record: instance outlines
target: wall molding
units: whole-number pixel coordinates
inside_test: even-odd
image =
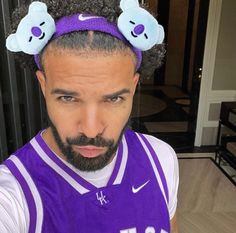
[[[209,96],[209,100],[207,101],[214,103],[218,103],[222,102],[222,98],[225,101],[234,101],[236,98],[236,90],[213,90],[215,91],[210,91]]]
[[[222,99],[227,102],[228,101],[235,101],[236,93],[236,91],[232,91],[228,90],[230,91],[211,91],[209,94],[209,98],[206,105],[208,106],[206,108],[209,110],[204,114],[206,114],[205,117],[206,120],[203,123],[202,127],[218,127],[218,121],[209,121],[208,119],[210,107],[211,104],[221,104],[222,100]]]
[[[208,119],[210,107],[211,104],[221,104],[222,100],[223,100],[226,102],[235,101],[236,95],[236,89],[235,91],[233,90],[220,90],[218,91],[211,91],[208,96],[209,97],[207,103],[207,107],[205,107],[209,110],[204,114],[206,114],[205,119],[206,119],[203,123],[203,127],[218,127],[218,121],[209,121]]]

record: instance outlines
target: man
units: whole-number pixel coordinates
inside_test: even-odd
[[[178,168],[176,156],[171,147],[154,137],[136,133],[128,128],[127,124],[131,112],[133,98],[138,80],[142,54],[140,45],[127,36],[123,37],[128,30],[122,22],[119,6],[125,15],[132,8],[132,20],[128,20],[133,29],[131,34],[133,38],[141,37],[141,47],[150,46],[149,38],[156,29],[148,30],[149,24],[137,23],[138,14],[143,12],[136,1],[113,1],[57,1],[47,0],[46,5],[39,2],[33,2],[30,6],[20,8],[15,12],[16,24],[13,30],[15,33],[10,35],[7,40],[7,48],[14,52],[24,52],[20,61],[29,65],[33,57],[37,65],[36,74],[46,101],[49,123],[49,127],[42,131],[27,144],[8,158],[0,167],[0,232],[62,232],[88,233],[101,232],[134,233],[177,232],[176,215],[178,180]],[[157,44],[162,42],[162,27],[154,22],[157,27]],[[163,55],[161,47],[156,46],[154,57],[160,60]],[[141,17],[150,18],[148,22],[154,21],[146,11]],[[56,25],[52,24],[55,19]]]

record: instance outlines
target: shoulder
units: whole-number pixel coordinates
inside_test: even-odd
[[[15,196],[21,195],[22,193],[20,186],[16,179],[12,174],[8,168],[4,165],[0,165],[0,187],[3,191],[3,189]]]
[[[148,141],[154,150],[157,156],[160,163],[165,176],[169,192],[169,203],[168,207],[170,216],[170,220],[174,215],[176,210],[177,204],[177,197],[179,181],[179,169],[177,156],[175,152],[171,146],[165,142],[153,136],[145,134],[142,135],[148,140]]]
[[[171,146],[165,142],[153,136],[145,134],[142,135],[148,140],[155,152],[161,165],[168,183],[170,185],[172,185],[173,179],[174,178],[178,178],[178,173],[179,173],[177,156],[175,152]]]
[[[19,184],[15,178],[9,170],[5,165],[0,165],[0,229],[12,229],[11,233],[12,232],[19,228],[19,232],[26,232],[27,227],[28,229],[27,219],[29,219],[28,212],[27,204],[22,190]],[[0,232],[6,232],[4,230]]]
[[[142,134],[148,141],[154,150],[162,166],[163,171],[164,170],[173,171],[178,164],[177,158],[176,154],[174,150],[170,145],[163,141],[153,136],[146,134]]]

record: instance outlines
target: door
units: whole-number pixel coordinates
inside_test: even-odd
[[[192,70],[190,74],[191,74],[192,78],[191,83],[192,83],[191,88],[190,101],[191,99],[190,112],[190,117],[188,126],[188,130],[190,133],[194,133],[194,139],[195,137],[196,127],[199,98],[200,88],[202,73],[203,60],[206,34],[207,24],[209,5],[210,0],[194,0],[193,2],[199,1],[198,12],[197,28],[196,32],[196,37],[194,45],[195,48],[193,54],[193,64],[191,68]]]
[[[155,5],[157,8],[157,16],[158,22],[164,26],[166,34],[165,42],[167,49],[167,54],[163,66],[153,74],[153,79],[140,82],[134,101],[134,107],[131,120],[132,126],[135,130],[154,135],[172,145],[177,152],[191,151],[194,145],[195,133],[200,88],[201,76],[201,69],[203,61],[204,45],[205,41],[207,21],[209,4],[209,0],[165,0],[151,1],[144,1],[152,10]]]

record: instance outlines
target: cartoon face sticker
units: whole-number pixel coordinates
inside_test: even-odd
[[[123,11],[123,13],[119,16],[118,21],[118,28],[129,42],[135,47],[143,51],[145,51],[151,48],[156,44],[162,43],[164,38],[164,30],[162,26],[158,24],[157,20],[147,11],[139,6],[138,1],[134,0],[121,0],[120,6]]]
[[[21,51],[28,54],[33,55],[38,54],[45,46],[51,38],[54,33],[56,29],[54,20],[47,12],[47,7],[44,3],[36,1],[30,4],[28,13],[20,22],[17,29],[16,33],[12,34],[8,37],[6,42],[6,46],[10,51],[17,52]]]

